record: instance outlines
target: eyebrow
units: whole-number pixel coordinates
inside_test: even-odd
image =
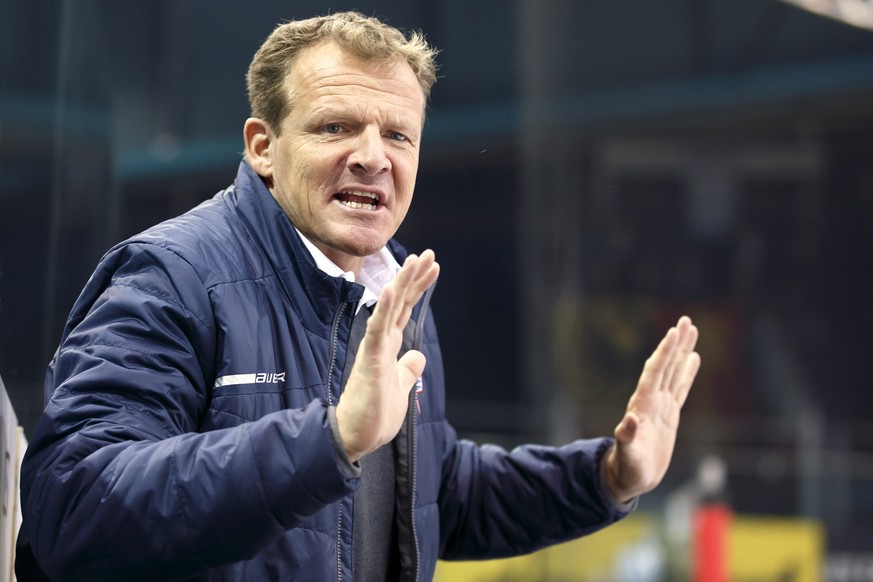
[[[319,124],[334,121],[341,121],[360,122],[365,115],[369,108],[365,106],[355,105],[352,109],[344,104],[335,104],[329,102],[318,105],[311,113],[310,118]],[[380,115],[381,124],[387,128],[392,128],[411,137],[419,138],[423,131],[425,121],[423,113],[420,124],[409,115],[390,111],[385,116]]]

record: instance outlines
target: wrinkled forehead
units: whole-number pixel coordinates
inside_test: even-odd
[[[299,54],[289,68],[286,78],[286,89],[291,107],[305,99],[350,96],[362,96],[419,112],[423,120],[426,103],[423,89],[410,65],[402,58],[368,58],[357,55],[334,42],[328,41],[307,48]]]

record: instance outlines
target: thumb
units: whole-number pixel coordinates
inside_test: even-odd
[[[401,387],[405,390],[411,388],[424,371],[426,360],[425,356],[419,351],[415,350],[410,350],[403,355],[398,361],[398,378]]]
[[[621,444],[627,444],[631,442],[635,435],[637,427],[637,420],[635,416],[631,414],[627,414],[617,426],[614,432],[616,440]]]

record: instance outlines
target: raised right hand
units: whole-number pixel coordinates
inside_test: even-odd
[[[423,372],[426,358],[420,351],[410,350],[398,360],[397,355],[402,345],[403,333],[414,307],[428,287],[433,284],[440,272],[433,251],[427,249],[420,256],[410,255],[395,278],[383,290],[370,318],[353,367],[336,409],[338,428],[348,458],[353,462],[392,440],[400,430],[408,407],[409,391]]]

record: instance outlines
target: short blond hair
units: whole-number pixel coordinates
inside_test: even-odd
[[[276,134],[280,133],[281,124],[291,107],[285,81],[292,65],[302,50],[324,41],[333,41],[353,55],[364,60],[388,63],[404,62],[409,65],[417,78],[426,102],[436,78],[435,58],[438,51],[427,43],[422,33],[413,30],[407,37],[403,32],[372,17],[367,17],[357,12],[341,12],[325,16],[283,23],[272,32],[255,54],[247,72],[247,88],[251,115],[267,122]]]

